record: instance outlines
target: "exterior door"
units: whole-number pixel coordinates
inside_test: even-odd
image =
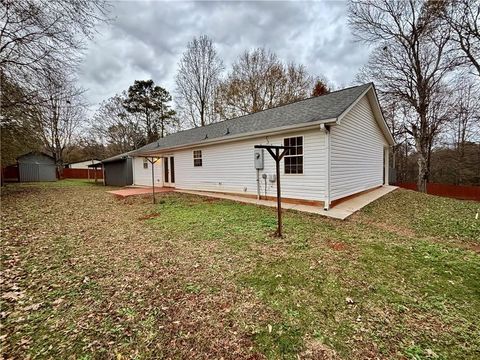
[[[172,186],[172,188],[175,184],[175,167],[174,158],[173,156],[170,156],[163,158],[163,160],[164,182],[165,186]]]

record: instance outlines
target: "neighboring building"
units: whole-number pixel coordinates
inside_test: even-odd
[[[44,153],[38,152],[29,152],[29,153],[22,155],[17,158],[19,177],[19,182],[55,181],[57,180],[56,166],[54,158]]]
[[[132,161],[133,161],[132,157],[127,154],[129,153],[125,153],[104,160],[102,161],[104,174],[104,184],[112,186],[125,186],[132,185],[133,183]]]
[[[366,84],[333,92],[322,96],[311,98],[244,116],[172,134],[135,151],[119,155],[132,160],[132,183],[136,185],[151,185],[151,164],[144,163],[144,156],[160,158],[154,169],[155,184],[188,190],[209,191],[239,194],[252,197],[273,198],[276,194],[275,162],[266,151],[259,151],[260,161],[254,162],[254,145],[267,144],[294,146],[294,151],[286,155],[281,162],[281,179],[282,197],[287,201],[323,206],[327,209],[341,199],[388,183],[389,167],[389,148],[395,143],[381,112],[373,84]]]
[[[72,163],[65,164],[65,168],[78,169],[89,169],[89,165],[101,163],[101,161],[97,159],[90,159],[92,160],[87,160],[75,162],[70,162]]]

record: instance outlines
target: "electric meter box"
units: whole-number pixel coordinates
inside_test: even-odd
[[[264,168],[264,149],[254,149],[254,163],[255,169],[259,170],[263,170]]]

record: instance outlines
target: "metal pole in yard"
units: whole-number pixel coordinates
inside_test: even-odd
[[[281,201],[281,197],[280,176],[280,167],[279,163],[280,163],[279,149],[277,147],[276,150],[276,171],[277,193],[277,208],[278,222],[277,235],[282,238],[282,218]]]
[[[277,194],[277,229],[276,234],[278,237],[282,237],[282,220],[281,197],[280,172],[280,162],[288,150],[292,149],[292,147],[285,146],[265,145],[255,145],[254,148],[262,148],[267,150],[274,160],[276,165],[276,172]],[[283,150],[281,154],[280,155],[280,150]],[[275,152],[271,151],[275,149]]]

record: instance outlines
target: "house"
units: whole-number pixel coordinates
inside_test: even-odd
[[[281,162],[281,179],[282,197],[284,201],[321,206],[327,209],[342,199],[383,185],[388,182],[389,159],[389,149],[395,142],[384,120],[373,84],[370,83],[341,90],[255,113],[201,127],[178,132],[122,156],[132,160],[132,184],[137,185],[151,185],[151,165],[144,157],[153,157],[159,159],[153,170],[155,184],[189,190],[229,193],[251,197],[274,198],[276,193],[275,163],[268,153],[254,148],[255,145],[265,144],[282,145],[293,147]]]
[[[57,175],[55,162],[54,158],[47,154],[33,151],[22,155],[17,158],[19,179],[20,182],[54,181],[57,181]]]
[[[101,161],[97,159],[89,159],[91,160],[86,160],[74,162],[69,163],[65,164],[65,168],[76,169],[89,169],[89,165],[102,163],[101,162]]]

